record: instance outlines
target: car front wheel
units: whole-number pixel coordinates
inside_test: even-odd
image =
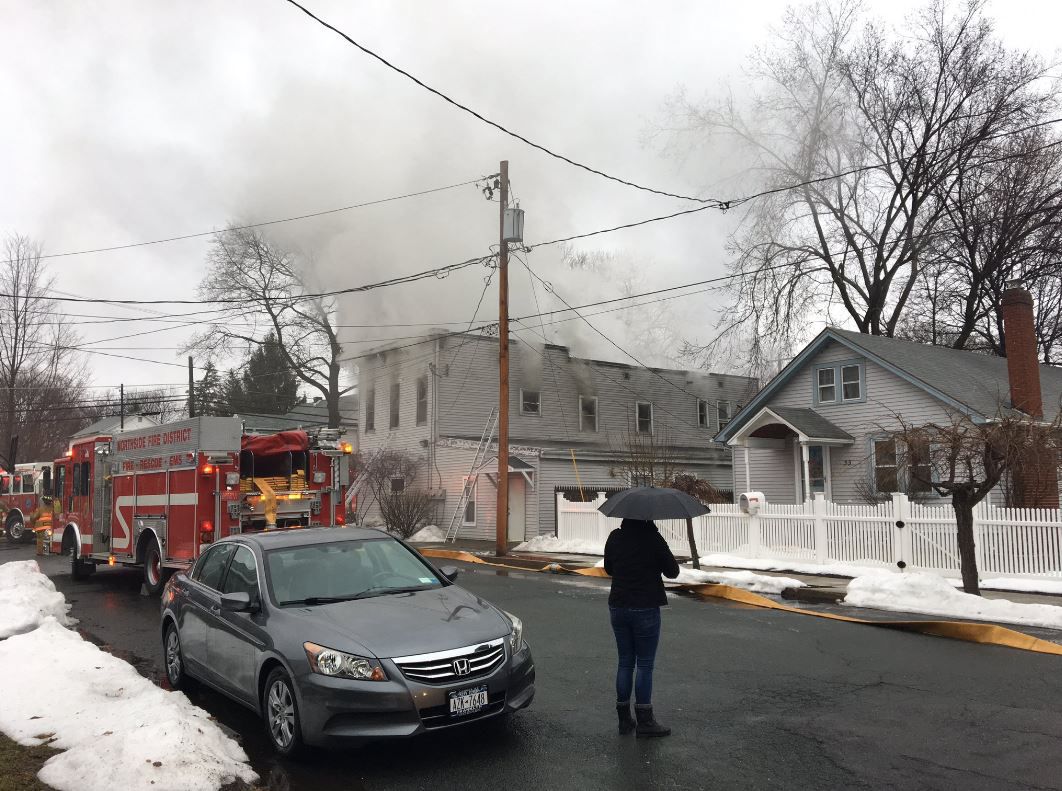
[[[167,679],[172,689],[187,689],[189,685],[189,678],[185,672],[178,628],[171,622],[166,629],[164,640],[164,654]]]
[[[262,708],[268,737],[273,748],[280,755],[290,758],[298,757],[304,751],[298,708],[292,683],[284,668],[276,667],[270,672],[265,685],[265,694]]]

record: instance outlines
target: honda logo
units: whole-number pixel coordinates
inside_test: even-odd
[[[470,664],[468,658],[459,658],[454,660],[452,664],[455,675],[462,676],[469,674],[470,670]]]

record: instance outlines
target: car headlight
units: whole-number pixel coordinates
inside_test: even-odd
[[[523,642],[523,625],[521,620],[516,616],[506,611],[502,611],[505,616],[510,620],[512,628],[509,640],[510,642],[511,653],[514,654],[518,652],[522,646]]]
[[[304,647],[311,669],[321,675],[371,681],[387,681],[387,674],[377,660],[356,656],[305,641]]]

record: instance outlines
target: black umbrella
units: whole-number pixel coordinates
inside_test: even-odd
[[[676,489],[653,487],[635,487],[620,492],[611,496],[599,507],[599,511],[607,516],[650,521],[660,519],[689,519],[709,513],[710,509],[695,498]]]

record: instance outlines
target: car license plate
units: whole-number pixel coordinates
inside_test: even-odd
[[[449,710],[451,716],[464,716],[477,713],[488,704],[488,689],[485,685],[479,687],[457,691],[450,691],[449,696]]]

